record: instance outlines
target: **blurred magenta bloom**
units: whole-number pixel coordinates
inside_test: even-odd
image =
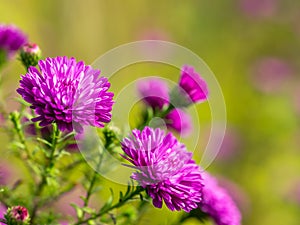
[[[299,205],[300,207],[300,181],[299,177],[295,179],[294,179],[290,185],[287,189],[284,194],[284,197],[289,201]]]
[[[156,28],[150,28],[144,29],[144,26],[140,32],[139,31],[138,38],[140,40],[168,40],[170,39],[168,34],[163,30]]]
[[[192,120],[189,114],[183,110],[178,108],[174,109],[170,112],[170,113],[166,115],[165,119],[167,127],[172,129],[176,131],[181,135],[183,136],[187,136],[192,133],[193,128],[192,124]]]
[[[241,225],[241,214],[235,203],[231,197],[225,189],[219,185],[217,180],[206,172],[202,173],[204,183],[203,192],[203,201],[199,204],[201,210],[209,215],[214,220],[217,225]]]
[[[251,201],[248,194],[245,192],[243,188],[234,182],[226,178],[222,177],[218,177],[218,181],[219,185],[225,189],[237,205],[240,210],[244,213],[249,213],[251,208]]]
[[[39,65],[40,71],[34,67],[30,67],[27,74],[23,75],[20,83],[20,87],[17,91],[31,106],[39,116],[31,120],[35,122],[40,121],[40,126],[46,126],[54,122],[57,123],[58,127],[61,131],[72,131],[74,127],[77,132],[82,132],[82,125],[89,125],[98,127],[102,127],[111,120],[111,113],[113,102],[113,93],[108,92],[110,85],[107,78],[103,77],[99,78],[100,70],[93,70],[91,66],[86,66],[83,61],[77,62],[74,58],[60,57],[50,58],[39,61]]]
[[[85,196],[86,192],[84,188],[80,185],[76,185],[74,189],[73,189],[69,192],[64,194],[63,196],[59,198],[59,200],[54,203],[52,207],[56,210],[56,212],[62,215],[62,221],[66,220],[65,219],[65,217],[71,216],[72,217],[76,217],[76,212],[74,208],[70,205],[71,203],[74,204],[78,205],[79,207],[83,207],[83,202],[80,196]]]
[[[27,37],[25,35],[20,29],[13,25],[0,24],[0,50],[4,51],[6,54],[7,59],[12,57],[27,41]]]
[[[219,161],[226,162],[231,160],[238,156],[239,151],[239,147],[240,149],[242,143],[241,138],[238,132],[232,128],[227,128],[221,145],[216,159]]]
[[[0,202],[0,218],[3,219],[7,209],[5,208],[7,207],[3,206]],[[5,224],[0,222],[0,225],[7,225]]]
[[[148,105],[155,109],[156,108],[162,109],[164,105],[170,104],[169,103],[169,92],[168,85],[162,80],[158,78],[151,78],[149,79],[145,79],[139,82],[138,83],[137,87],[139,94],[143,99],[144,102]]]
[[[202,184],[202,179],[198,165],[192,160],[192,153],[188,152],[183,144],[178,141],[172,133],[165,134],[165,132],[159,128],[153,129],[149,127],[145,127],[143,131],[135,130],[132,131],[132,136],[123,139],[122,143],[122,148],[125,154],[122,156],[135,166],[132,167],[139,171],[133,173],[132,178],[138,181],[141,186],[146,189],[147,193],[153,200],[153,205],[156,207],[161,208],[164,200],[167,207],[171,210],[179,210],[183,209],[187,212],[197,207],[201,200]]]
[[[186,65],[182,67],[181,72],[181,76],[179,82],[179,86],[184,90],[182,91],[186,92],[181,94],[187,94],[190,100],[194,103],[195,103],[207,100],[208,96],[208,89],[206,81],[196,72],[192,66],[190,66]]]
[[[274,16],[278,9],[278,0],[241,0],[240,3],[241,10],[248,16],[251,17],[258,18],[256,17],[263,18]]]
[[[10,167],[10,163],[9,165],[6,161],[2,161],[1,159],[0,164],[0,186],[3,185],[7,185],[12,174],[11,172],[12,168]]]
[[[5,123],[5,119],[2,113],[0,111],[0,126],[1,126]]]
[[[283,59],[272,57],[267,57],[262,59],[261,59],[255,63],[252,69],[253,79],[254,85],[260,90],[264,92],[274,92],[279,90],[293,73],[293,69],[291,67],[288,62],[284,61]]]

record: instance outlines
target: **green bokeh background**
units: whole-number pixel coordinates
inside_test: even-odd
[[[284,1],[277,0],[277,9],[270,15],[250,15],[241,9],[239,0],[210,1],[206,0],[174,1],[169,0],[161,1],[143,1],[133,0],[125,2],[119,1],[89,0],[85,1],[73,0],[58,1],[16,0],[0,0],[0,22],[14,23],[28,34],[30,41],[38,43],[45,56],[71,56],[91,64],[95,59],[109,50],[119,45],[138,40],[155,38],[174,42],[191,50],[201,57],[210,67],[221,85],[226,103],[228,116],[228,128],[237,134],[234,142],[238,142],[234,155],[228,160],[217,160],[208,168],[212,173],[232,181],[242,193],[243,204],[242,209],[244,225],[300,225],[300,192],[296,195],[300,185],[299,114],[296,104],[300,104],[300,75],[300,15],[299,10],[300,2],[293,0]],[[290,75],[284,78],[278,89],[268,92],[261,91],[256,84],[252,68],[258,60],[266,57],[279,58],[288,64],[292,71]],[[112,81],[112,89],[116,91],[135,77],[160,74],[176,81],[179,71],[159,65],[146,64],[133,66],[118,72],[123,79]],[[1,76],[3,83],[1,92],[9,110],[17,109],[17,105],[13,99],[20,75],[25,72],[19,62],[13,60],[5,68]],[[168,224],[174,215],[166,210],[155,209],[150,211],[140,224]],[[203,118],[204,128],[210,113],[207,105],[196,106],[199,111],[199,119]],[[200,138],[199,147],[203,147],[206,138],[205,134]],[[194,219],[185,224],[199,224]],[[107,185],[118,185],[107,182]],[[272,79],[263,82],[273,82]]]

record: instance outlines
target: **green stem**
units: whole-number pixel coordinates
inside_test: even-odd
[[[34,194],[34,197],[39,196],[42,192],[44,188],[47,184],[47,179],[49,175],[49,171],[54,167],[55,163],[55,154],[57,147],[58,140],[60,137],[61,132],[59,130],[56,124],[54,122],[53,127],[53,131],[52,142],[50,150],[50,154],[48,158],[48,162],[45,167],[42,174],[42,178]],[[37,211],[39,206],[40,206],[40,202],[38,201],[37,200],[34,204],[31,215],[31,223],[34,224],[34,219],[35,221]]]
[[[161,110],[156,111],[155,109],[154,113],[152,109],[151,114],[147,109],[147,114],[145,120],[142,124],[138,126],[138,129],[142,130],[145,126],[148,126],[150,122],[153,118],[158,117],[162,119],[164,119],[174,108],[174,106],[173,105],[169,105],[168,108]]]
[[[21,121],[21,115],[19,113],[13,112],[10,116],[11,121],[13,122],[14,128],[23,147],[29,160],[33,159],[32,158],[31,154],[27,146],[25,137],[24,133],[22,129]]]
[[[109,207],[99,211],[100,212],[84,220],[80,221],[79,221],[73,225],[87,224],[90,220],[94,220],[102,216],[107,213],[116,208],[120,208],[122,206],[127,202],[132,199],[133,199],[133,197],[140,194],[140,193],[145,190],[141,187],[136,187],[138,188],[125,198],[120,201]]]
[[[94,185],[95,185],[99,174],[98,170],[99,170],[101,165],[103,154],[104,153],[100,153],[99,158],[99,162],[98,162],[93,174],[93,176],[90,183],[87,191],[86,196],[84,200],[84,206],[82,207],[87,207],[89,205],[89,201],[93,193]],[[85,211],[83,211],[83,212],[80,218],[79,217],[79,222],[80,222],[84,219],[85,215]]]
[[[143,201],[141,201],[137,208],[138,213],[139,211],[137,218],[135,222],[137,223],[135,224],[139,224],[142,218],[142,217],[147,210],[147,209],[149,205],[149,203],[148,205],[149,201],[150,197],[147,195]]]

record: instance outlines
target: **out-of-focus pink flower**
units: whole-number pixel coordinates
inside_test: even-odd
[[[5,123],[5,119],[2,113],[0,113],[0,126],[4,124]]]
[[[288,189],[284,195],[288,201],[298,204],[300,207],[300,179],[298,178],[293,181],[291,185]]]
[[[230,161],[230,160],[235,158],[239,153],[238,151],[241,145],[241,138],[238,133],[237,131],[232,128],[227,128],[225,135],[217,156],[216,160],[224,162],[226,161]]]
[[[69,225],[69,223],[65,221],[63,221],[59,223],[61,224],[59,225]]]
[[[279,4],[278,5],[278,0],[240,0],[240,7],[242,11],[243,12],[248,16],[254,18],[266,18],[274,16],[278,10]]]
[[[156,28],[149,28],[147,29],[142,29],[138,35],[138,39],[141,40],[169,40],[170,38],[168,34],[164,31],[160,29]]]
[[[206,81],[201,77],[199,73],[197,73],[193,67],[188,65],[184,65],[181,70],[181,74],[179,82],[179,85],[184,91],[188,96],[190,100],[194,103],[207,100],[208,96],[208,87]]]
[[[0,185],[7,185],[9,181],[9,179],[11,175],[11,170],[10,166],[7,162],[3,161],[0,161]]]
[[[249,213],[251,209],[251,204],[249,196],[247,194],[239,185],[228,179],[223,177],[218,177],[218,179],[220,186],[224,187],[237,205],[240,210],[245,214]]]
[[[201,203],[199,203],[200,210],[206,213],[214,220],[217,225],[241,225],[241,214],[236,204],[226,189],[219,185],[218,180],[206,172],[202,173],[204,179],[203,198]]]
[[[269,93],[270,92],[274,92],[279,90],[291,76],[293,74],[293,70],[291,66],[289,63],[282,59],[273,57],[267,57],[259,60],[253,65],[251,73],[252,73],[252,79],[255,86],[261,91]]]
[[[10,58],[27,42],[27,38],[25,34],[18,28],[14,25],[12,25],[0,24],[0,51],[4,51],[6,53],[6,57],[9,59]]]
[[[173,129],[183,136],[187,136],[192,132],[193,128],[192,124],[192,120],[189,114],[183,110],[178,108],[174,109],[165,117],[167,127]]]
[[[0,218],[3,219],[4,218],[4,214],[5,214],[7,209],[6,208],[6,207],[1,204],[0,205]],[[1,223],[0,224],[1,225],[5,225],[7,224]]]
[[[139,82],[138,81],[137,88],[138,92],[144,102],[148,105],[155,109],[156,108],[162,109],[165,104],[166,106],[169,102],[169,91],[168,86],[162,79],[156,78],[149,78],[151,79],[146,79]]]
[[[83,207],[83,202],[80,196],[85,196],[86,192],[82,186],[78,185],[73,190],[68,193],[63,195],[53,206],[57,211],[59,213],[63,215],[61,216],[76,216],[76,213],[74,209],[70,204],[73,203],[81,207]]]

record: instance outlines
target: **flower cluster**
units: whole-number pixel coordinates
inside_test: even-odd
[[[241,216],[240,212],[235,203],[227,192],[224,188],[219,186],[216,179],[206,172],[202,173],[204,182],[203,193],[203,200],[199,205],[201,210],[206,213],[213,218],[217,225],[241,225]]]
[[[72,224],[93,224],[96,219],[105,219],[107,215],[115,223],[119,216],[113,217],[112,210],[118,208],[138,195],[142,198],[146,193],[152,200],[154,207],[161,208],[164,204],[172,211],[185,211],[200,210],[213,218],[218,225],[240,225],[241,216],[233,201],[224,189],[218,186],[217,181],[207,173],[202,173],[199,167],[192,158],[192,153],[171,133],[159,128],[150,128],[148,124],[149,120],[158,117],[163,120],[168,128],[185,135],[190,133],[192,126],[191,117],[183,110],[192,104],[208,100],[208,90],[206,82],[191,66],[183,66],[178,84],[170,91],[168,85],[162,80],[153,78],[139,83],[138,88],[139,93],[148,107],[149,116],[139,128],[133,130],[131,135],[120,141],[122,134],[118,128],[108,125],[98,133],[105,145],[99,155],[99,161],[92,177],[88,172],[84,173],[83,181],[86,194],[81,197],[83,204],[73,205],[76,211],[77,221]],[[26,44],[26,37],[18,29],[13,26],[0,25],[0,50],[7,58],[21,48],[20,58],[27,71],[25,75],[21,75],[20,86],[17,91],[30,106],[31,112],[24,110],[20,112],[16,111],[9,115],[17,139],[12,146],[23,151],[18,155],[32,174],[28,197],[29,201],[28,209],[22,206],[11,206],[7,210],[0,206],[0,223],[12,225],[49,224],[54,221],[57,225],[59,218],[52,215],[42,215],[41,210],[52,204],[65,193],[75,190],[75,184],[67,179],[72,175],[73,170],[77,173],[78,165],[82,163],[81,157],[67,166],[57,162],[70,155],[75,155],[78,149],[75,138],[81,140],[90,135],[84,132],[84,126],[92,126],[102,128],[111,121],[114,94],[109,92],[110,84],[107,78],[100,76],[100,70],[95,69],[81,61],[77,62],[74,58],[62,57],[47,58],[41,61],[41,52],[37,44]],[[94,186],[99,183],[98,168],[103,165],[103,151],[119,155],[120,145],[123,151],[122,157],[133,165],[126,165],[136,170],[130,177],[138,182],[139,188],[129,184],[125,195],[121,191],[119,201],[108,200],[98,211],[90,208],[90,197],[98,189]],[[17,181],[12,188],[1,188],[4,197],[10,196],[22,181]],[[6,185],[7,171],[3,170],[0,174],[0,185]],[[57,190],[60,185],[66,186],[66,190]],[[74,154],[68,154],[62,149],[72,150]],[[34,144],[27,144],[28,136]],[[12,202],[10,198],[5,204]],[[27,119],[32,117],[31,122]]]
[[[167,127],[172,129],[180,133],[181,135],[186,136],[191,133],[192,129],[191,117],[189,115],[183,108],[188,107],[189,105],[207,100],[208,96],[208,90],[207,85],[205,81],[199,74],[195,72],[194,68],[186,65],[182,68],[180,77],[178,85],[174,87],[173,91],[169,91],[168,85],[162,80],[157,78],[152,78],[144,80],[139,82],[137,88],[140,96],[142,97],[143,101],[155,111],[162,111],[166,110],[168,113],[164,117],[165,122]]]
[[[113,93],[107,91],[111,85],[105,77],[98,77],[101,71],[92,69],[92,66],[86,66],[82,61],[78,62],[73,58],[61,57],[57,57],[39,61],[39,65],[40,71],[34,67],[30,67],[27,74],[23,75],[20,83],[20,87],[17,91],[31,106],[39,116],[31,120],[35,122],[40,121],[40,126],[45,126],[54,122],[57,123],[58,127],[61,131],[72,131],[74,129],[81,133],[83,125],[90,125],[99,127],[103,127],[105,123],[110,122],[111,118],[111,113],[113,102]]]
[[[133,164],[138,171],[133,174],[132,178],[138,181],[141,186],[146,189],[149,196],[153,199],[153,203],[155,207],[161,208],[163,200],[170,210],[178,210],[182,209],[188,212],[196,207],[201,200],[202,180],[199,168],[192,159],[192,153],[188,152],[183,144],[179,142],[171,133],[165,134],[165,132],[158,128],[154,129],[147,127],[142,131],[134,130],[131,137],[125,138],[122,142],[122,148],[125,154],[123,157]]]
[[[0,24],[0,51],[2,50],[4,53],[5,61],[7,58],[11,58],[15,53],[17,51],[27,42],[27,39],[23,32],[13,25],[10,25]]]

